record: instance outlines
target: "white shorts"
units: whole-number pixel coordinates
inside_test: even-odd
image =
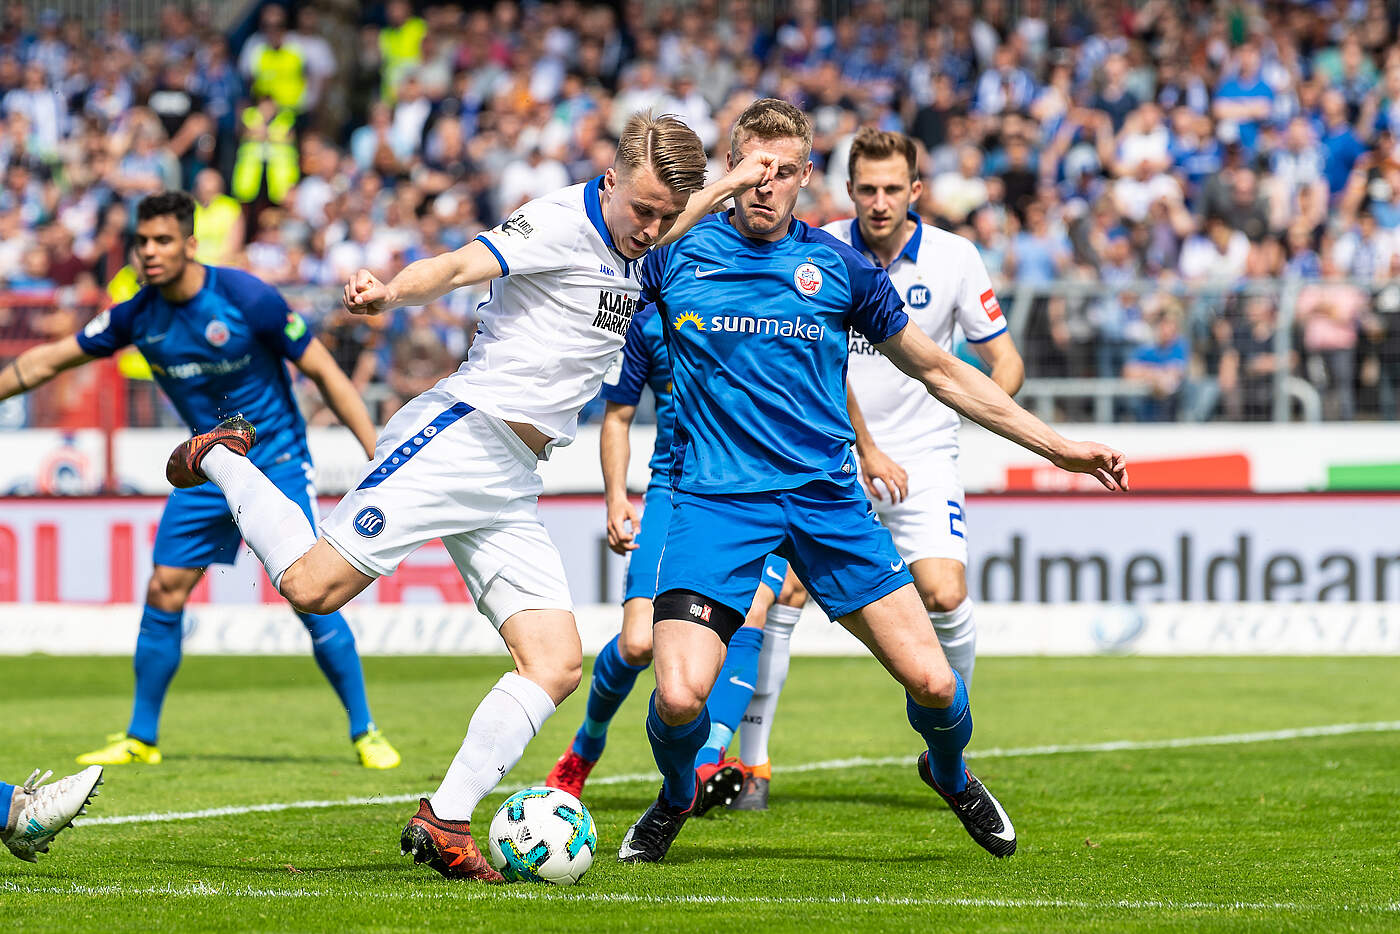
[[[561,558],[538,517],[537,500],[542,488],[535,455],[517,435],[499,419],[474,409],[451,394],[435,387],[414,399],[392,417],[379,437],[374,462],[365,470],[355,490],[345,496],[321,525],[322,535],[354,566],[369,576],[390,575],[413,550],[440,537],[478,607],[497,629],[514,613],[529,609],[573,609]]]
[[[958,471],[955,453],[933,452],[906,459],[894,454],[889,455],[908,472],[909,496],[896,505],[882,498],[872,500],[878,517],[890,532],[899,553],[910,565],[925,558],[943,558],[957,561],[966,566],[968,553],[963,489]]]

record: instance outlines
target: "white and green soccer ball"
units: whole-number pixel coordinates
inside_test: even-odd
[[[572,885],[580,879],[592,864],[597,842],[597,834],[593,819],[581,801],[567,792],[552,787],[534,787],[517,792],[506,799],[493,817],[489,830],[488,848],[491,864],[509,881],[545,882],[560,885]]]

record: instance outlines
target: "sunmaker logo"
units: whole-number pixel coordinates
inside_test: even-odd
[[[691,311],[673,318],[673,325],[677,331],[689,324],[697,330],[708,333],[719,333],[754,334],[798,339],[816,342],[822,339],[825,327],[817,322],[805,320],[800,316],[794,320],[785,320],[768,317],[753,317],[741,315],[713,315],[703,318]]]

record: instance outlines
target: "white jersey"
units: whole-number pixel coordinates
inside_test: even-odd
[[[961,326],[968,342],[982,343],[1006,332],[1006,323],[976,245],[967,239],[922,223],[912,211],[908,216],[918,222],[913,235],[887,271],[895,290],[903,297],[909,319],[946,350],[951,351],[955,323]],[[921,383],[904,374],[861,335],[852,331],[849,338],[848,380],[876,444],[897,459],[932,451],[957,452],[958,414],[932,397]],[[879,264],[864,242],[855,219],[829,223],[823,229]]]
[[[524,204],[506,222],[477,236],[499,260],[504,276],[491,282],[491,296],[478,309],[480,328],[460,370],[440,382],[441,387],[473,407],[502,419],[531,424],[553,439],[552,446],[569,444],[576,435],[578,411],[597,394],[606,371],[618,358],[640,294],[639,264],[615,251],[600,208],[601,176]]]

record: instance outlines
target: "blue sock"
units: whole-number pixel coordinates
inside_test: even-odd
[[[367,698],[363,672],[353,634],[344,618],[338,611],[327,616],[297,613],[312,639],[314,657],[321,670],[334,689],[347,713],[349,720],[350,736],[354,738],[374,728]]]
[[[135,687],[133,707],[127,735],[152,745],[156,744],[162,707],[169,685],[181,662],[182,624],[183,612],[169,613],[146,605],[143,612],[133,661]]]
[[[695,797],[695,757],[710,729],[710,717],[708,708],[702,708],[699,716],[689,723],[673,727],[664,723],[656,712],[654,691],[650,700],[646,725],[655,760],[663,778],[661,798],[666,804],[679,809],[690,809]]]
[[[722,751],[727,749],[752,697],[758,673],[759,657],[763,642],[763,629],[745,626],[739,629],[730,640],[724,665],[707,703],[712,725],[709,737],[697,756],[696,766],[720,761]]]
[[[926,741],[929,752],[928,762],[933,779],[944,792],[954,793],[962,791],[967,785],[962,753],[972,736],[973,724],[966,686],[962,678],[954,672],[957,686],[953,703],[945,709],[923,707],[907,695],[907,713],[910,724]]]
[[[601,757],[606,741],[608,726],[622,704],[629,695],[640,672],[649,666],[632,666],[623,659],[618,648],[619,637],[615,636],[605,645],[596,658],[592,672],[584,722],[576,734],[572,748],[575,753],[586,760],[595,761]]]
[[[0,829],[8,829],[8,821],[13,800],[13,795],[16,790],[16,786],[6,783],[0,781]]]

